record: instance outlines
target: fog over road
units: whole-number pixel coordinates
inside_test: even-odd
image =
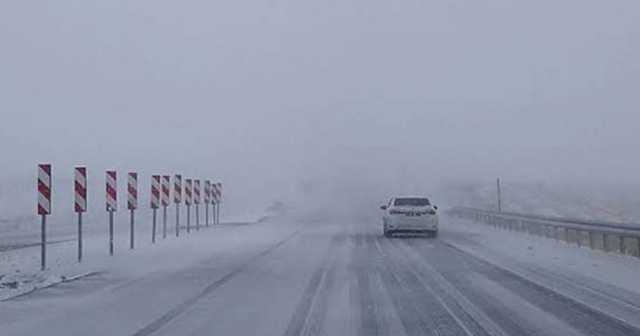
[[[378,207],[395,195],[425,195],[442,209],[464,206],[496,210],[498,177],[502,211],[640,223],[640,145],[640,0],[437,1],[409,0],[247,1],[171,0],[45,1],[4,0],[0,2],[0,226],[0,336],[317,335],[559,335],[640,335],[640,259],[588,250],[442,217],[438,239],[406,238],[383,239]],[[223,184],[222,224],[152,242],[153,174],[202,178]],[[83,262],[77,263],[74,168],[86,167],[87,212],[83,219]],[[51,213],[43,227],[37,213],[37,165],[51,164],[51,189],[41,184],[42,194],[51,194]],[[109,199],[120,190],[113,241],[105,206],[105,171],[118,171],[120,185],[109,187]],[[140,175],[135,230],[128,230],[126,173]],[[168,223],[186,224],[192,211],[171,204]],[[46,266],[41,272],[40,232],[47,231]],[[135,232],[135,249],[129,248],[129,232]],[[227,220],[235,217],[256,216],[253,220]],[[111,240],[116,254],[108,255]]]
[[[606,311],[594,308],[578,299],[463,251],[448,242],[453,241],[473,242],[473,236],[449,230],[453,219],[443,218],[442,239],[403,238],[383,239],[378,221],[311,216],[304,219],[276,219],[263,223],[210,231],[206,235],[235,235],[238,242],[212,252],[208,257],[195,263],[187,256],[182,256],[182,266],[162,268],[142,276],[128,276],[107,272],[33,293],[23,297],[0,303],[0,334],[4,336],[19,335],[114,335],[130,336],[159,335],[504,335],[637,335],[640,330],[634,327],[640,320],[640,296],[600,283],[596,295],[614,309],[623,308],[631,318],[625,322]],[[555,281],[577,287],[584,281],[556,275]]]

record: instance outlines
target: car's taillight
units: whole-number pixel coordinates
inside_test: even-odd
[[[436,211],[434,210],[428,210],[423,212],[422,211],[422,215],[435,215],[436,213]]]

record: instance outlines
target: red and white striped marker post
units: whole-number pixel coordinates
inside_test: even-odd
[[[200,180],[196,179],[195,181],[194,179],[194,195],[193,195],[195,207],[196,215],[196,231],[199,231],[199,205],[201,201],[200,186]]]
[[[222,194],[221,190],[222,188],[222,184],[220,183],[215,183],[214,186],[214,199],[215,222],[216,224],[220,224],[220,206]]]
[[[174,175],[174,202],[176,206],[176,220],[175,225],[176,225],[175,229],[176,237],[179,237],[180,229],[179,227],[180,223],[180,206],[182,199],[182,175],[178,174]]]
[[[211,202],[211,183],[209,180],[205,180],[204,185],[204,193],[205,213],[205,226],[208,227],[209,225],[209,205]]]
[[[51,214],[52,179],[51,177],[52,169],[50,164],[40,164],[38,167],[38,207],[37,212],[41,217],[41,270],[46,270],[46,216]]]
[[[114,214],[117,210],[117,171],[106,171],[106,209],[109,214],[109,231],[110,235],[109,242],[109,251],[110,255],[114,255]]]
[[[217,188],[217,218],[219,225],[220,223],[221,204],[222,202],[222,184],[220,183],[218,183]]]
[[[78,215],[78,262],[82,262],[83,242],[83,219],[82,217],[83,213],[87,211],[87,171],[86,167],[75,167],[74,181],[75,191],[75,211]]]
[[[190,207],[192,204],[192,193],[193,189],[192,184],[192,179],[185,179],[185,204],[187,208],[187,233],[190,233]]]
[[[212,213],[213,219],[212,221],[214,225],[217,224],[217,214],[216,216],[217,210],[217,183],[212,183],[211,188],[211,193]]]
[[[212,225],[215,224],[215,208],[214,201],[215,203],[214,192],[214,183],[210,181],[209,192],[209,199],[211,207],[211,220],[210,220]]]
[[[163,239],[166,239],[167,231],[167,208],[170,203],[170,177],[171,176],[167,175],[162,176],[161,189],[161,202],[163,209]]]
[[[135,211],[138,207],[138,174],[135,172],[129,172],[128,175],[128,200],[127,204],[130,211],[130,249],[134,249],[135,235]]]
[[[217,187],[218,193],[218,209],[217,213],[218,219],[218,224],[220,221],[220,209],[222,201],[222,183],[218,183],[218,189]]]
[[[152,242],[154,245],[156,240],[157,222],[157,210],[159,207],[160,201],[161,183],[161,179],[160,175],[152,175],[151,192],[151,198],[150,205],[153,212],[152,229]]]

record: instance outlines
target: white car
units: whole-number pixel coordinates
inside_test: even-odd
[[[380,207],[384,211],[383,218],[383,231],[385,237],[391,237],[396,233],[411,233],[426,234],[432,237],[437,238],[439,222],[436,211],[438,206],[432,206],[428,198],[424,197],[395,197],[390,200],[388,204]]]

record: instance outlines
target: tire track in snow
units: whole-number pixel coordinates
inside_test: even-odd
[[[388,335],[388,327],[385,316],[380,316],[378,307],[376,307],[372,290],[370,277],[376,273],[375,265],[372,262],[375,256],[370,254],[364,241],[368,237],[361,235],[354,236],[355,244],[355,249],[354,253],[355,257],[353,268],[355,272],[356,300],[358,307],[360,322],[359,334],[363,336],[371,336]]]
[[[192,306],[208,295],[214,292],[221,287],[228,283],[240,273],[246,269],[251,265],[257,262],[261,259],[292,239],[302,231],[298,230],[284,239],[255,256],[234,270],[208,286],[198,293],[182,303],[159,318],[135,332],[132,336],[147,336],[152,334],[157,331],[180,315]]]
[[[518,311],[512,309],[504,303],[496,299],[488,293],[477,288],[469,277],[469,274],[473,268],[473,261],[462,255],[456,254],[455,252],[438,249],[432,249],[426,250],[424,245],[417,241],[412,241],[409,245],[416,250],[419,255],[423,258],[425,263],[430,263],[439,274],[458,291],[474,305],[480,308],[482,313],[497,325],[509,335],[545,335],[544,330],[541,329],[539,325],[533,325],[528,322],[525,317],[521,316]],[[464,272],[458,272],[461,268],[467,270]]]
[[[288,325],[283,336],[319,335],[322,330],[322,325],[327,307],[328,293],[331,289],[335,269],[334,265],[330,265],[330,261],[333,250],[338,241],[337,237],[334,237],[320,264],[311,277],[307,286],[299,301],[293,316]]]
[[[486,261],[452,245],[444,243],[439,243],[449,249],[449,254],[453,254],[457,258],[467,264],[468,269],[483,275],[519,296],[530,303],[573,327],[586,335],[598,336],[603,335],[640,335],[639,329],[617,318],[574,299],[558,291],[533,281],[515,272],[494,263]],[[444,277],[452,277],[445,274]]]
[[[369,239],[369,244],[376,248],[372,253],[377,253],[383,256],[384,264],[380,272],[381,278],[389,293],[408,336],[419,335],[457,336],[462,335],[473,335],[441,301],[434,294],[432,289],[425,286],[420,280],[418,275],[414,272],[413,267],[404,260],[406,256],[393,246],[398,242],[380,238],[376,236],[375,239]]]

